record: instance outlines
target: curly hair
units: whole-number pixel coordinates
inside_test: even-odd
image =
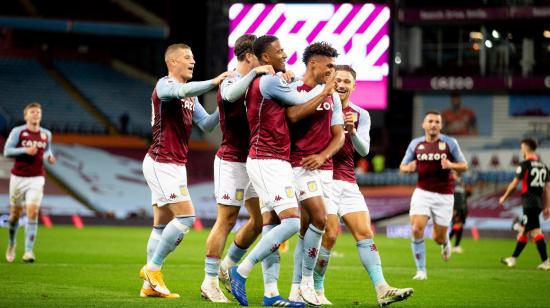
[[[325,42],[317,42],[308,46],[304,51],[302,61],[303,59],[304,64],[308,65],[307,64],[312,57],[315,56],[320,55],[318,56],[334,57],[334,58],[338,56],[338,53],[336,49],[332,47],[329,43]]]
[[[244,60],[247,53],[254,53],[253,48],[254,41],[257,39],[256,35],[252,34],[244,34],[237,39],[235,43],[234,52],[235,56],[236,56],[238,61],[242,61]]]

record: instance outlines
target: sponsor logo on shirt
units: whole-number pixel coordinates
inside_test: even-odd
[[[436,153],[424,153],[420,154],[421,153],[417,154],[417,160],[422,161],[435,161],[448,158],[447,157],[447,154],[443,153],[444,154]]]

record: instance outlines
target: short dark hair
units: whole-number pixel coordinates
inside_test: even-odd
[[[236,56],[238,61],[242,61],[244,60],[247,53],[254,53],[253,46],[254,42],[257,38],[256,35],[252,34],[244,34],[237,39],[235,43],[234,52],[235,56]]]
[[[322,56],[330,57],[334,58],[338,56],[338,53],[336,49],[332,47],[329,43],[325,42],[316,42],[306,47],[304,51],[302,60],[307,66],[307,64],[311,58],[312,57],[317,55]]]
[[[451,98],[460,98],[461,95],[460,94],[458,91],[454,91],[452,92],[451,93]]]
[[[521,139],[521,144],[524,144],[528,146],[531,151],[535,151],[537,148],[537,141],[532,138],[526,138],[522,140]]]
[[[434,115],[441,116],[441,113],[438,111],[434,110],[430,110],[426,112],[424,117],[426,117],[426,116],[431,114]]]
[[[355,81],[356,79],[356,73],[354,69],[349,65],[335,65],[335,71],[345,71],[350,72],[354,79]]]
[[[254,41],[253,46],[254,53],[259,60],[261,60],[262,55],[266,50],[270,44],[278,40],[279,39],[275,36],[269,35],[265,35],[258,38]]]
[[[27,104],[24,109],[23,111],[23,115],[25,116],[28,109],[29,110],[31,108],[37,108],[42,109],[41,104],[37,102],[32,102],[28,104]]]

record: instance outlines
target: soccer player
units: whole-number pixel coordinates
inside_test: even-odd
[[[537,144],[535,140],[528,138],[521,141],[521,153],[525,160],[520,165],[516,171],[516,176],[508,186],[505,192],[499,200],[500,204],[504,204],[508,197],[514,192],[521,180],[521,191],[523,210],[523,227],[521,231],[518,235],[516,247],[511,257],[503,258],[501,262],[509,267],[514,267],[517,259],[528,242],[528,236],[531,236],[535,241],[542,263],[536,267],[542,270],[550,270],[550,264],[546,249],[546,244],[540,226],[539,216],[542,210],[545,219],[550,218],[550,171],[546,165],[542,162],[536,152]],[[543,205],[543,193],[546,193],[546,204]]]
[[[218,85],[230,72],[223,73],[212,80],[188,83],[192,77],[195,61],[190,46],[183,44],[173,44],[168,47],[165,53],[165,60],[169,75],[159,80],[152,94],[152,123],[153,141],[143,161],[143,174],[151,190],[154,219],[153,228],[147,246],[147,263],[139,272],[144,281],[140,296],[176,298],[180,295],[171,293],[164,283],[161,267],[168,255],[175,250],[185,235],[191,228],[195,218],[194,210],[187,186],[186,168],[188,149],[188,144],[193,122],[204,131],[212,130],[219,122],[219,113],[208,114],[195,96],[204,93]]]
[[[310,305],[320,305],[321,303],[313,287],[313,270],[315,266],[321,241],[325,228],[328,203],[331,197],[332,173],[332,157],[343,145],[344,139],[342,110],[340,100],[337,94],[333,93],[317,108],[313,114],[304,119],[297,121],[289,114],[291,138],[291,150],[290,159],[296,181],[297,197],[300,203],[301,217],[301,227],[300,234],[294,254],[294,269],[291,292],[288,300],[297,301],[301,298]],[[308,46],[303,53],[303,61],[306,66],[306,70],[302,80],[303,84],[297,87],[298,91],[310,92],[317,84],[324,84],[334,73],[334,62],[339,53],[330,44],[323,42],[317,42]]]
[[[463,230],[466,220],[468,210],[467,205],[467,199],[471,193],[467,189],[462,179],[456,172],[452,172],[455,181],[454,194],[453,219],[452,217],[453,224],[452,229],[449,235],[450,240],[452,240],[453,236],[456,236],[455,240],[455,244],[453,248],[451,252],[460,253],[464,252],[460,244],[462,238]]]
[[[294,181],[292,168],[289,162],[290,156],[290,137],[287,119],[287,106],[290,110],[290,116],[298,120],[304,118],[313,113],[318,106],[334,91],[334,79],[330,80],[325,87],[319,87],[309,92],[300,93],[290,88],[286,82],[279,76],[264,75],[253,80],[246,96],[247,116],[250,129],[250,141],[246,169],[254,188],[266,208],[275,211],[281,222],[265,235],[239,265],[231,268],[229,272],[230,276],[232,293],[241,305],[248,305],[245,285],[247,277],[255,264],[262,261],[268,255],[277,250],[280,244],[299,231],[300,226],[298,206],[294,190]],[[287,57],[278,39],[273,36],[267,35],[258,38],[254,43],[254,52],[262,65],[272,65],[276,72],[284,72]],[[264,305],[273,305],[264,296]]]
[[[246,34],[237,39],[235,46],[235,55],[239,61],[234,75],[225,78],[220,87],[218,95],[218,105],[220,116],[220,122],[223,135],[221,146],[217,152],[214,163],[215,196],[217,201],[217,219],[206,241],[205,277],[201,286],[201,293],[203,297],[213,302],[230,302],[219,288],[218,275],[223,282],[229,284],[227,270],[239,261],[246,252],[248,248],[262,231],[262,219],[260,211],[258,198],[250,182],[245,165],[248,152],[248,143],[249,131],[244,102],[244,94],[253,79],[259,74],[275,74],[271,65],[260,66],[252,47],[257,36]],[[250,216],[249,220],[237,233],[234,241],[229,248],[226,257],[220,262],[221,256],[229,233],[235,225],[240,209],[244,204]]]
[[[379,253],[373,239],[374,235],[370,225],[370,216],[365,200],[357,184],[354,169],[354,153],[358,152],[361,156],[366,156],[370,148],[370,117],[369,113],[349,100],[351,94],[355,89],[356,73],[349,65],[336,65],[336,90],[340,98],[345,116],[345,141],[343,147],[333,158],[333,199],[331,203],[336,209],[328,212],[327,221],[327,229],[322,241],[322,244],[314,275],[315,287],[322,304],[327,305],[333,304],[324,295],[324,276],[329,262],[331,249],[334,247],[338,233],[339,219],[337,215],[341,217],[355,239],[361,263],[368,273],[377,293],[377,301],[379,305],[386,305],[403,300],[412,295],[413,289],[409,288],[399,289],[389,286],[384,277]]]
[[[4,157],[15,157],[15,162],[11,171],[9,189],[10,204],[9,229],[9,241],[6,253],[6,261],[11,263],[15,260],[16,237],[19,220],[23,210],[23,206],[26,206],[27,221],[25,228],[25,252],[22,258],[23,262],[34,262],[36,258],[33,250],[37,235],[39,209],[43,195],[43,188],[45,183],[43,162],[45,158],[52,165],[56,163],[56,159],[51,150],[51,141],[52,135],[50,131],[40,126],[42,115],[42,109],[40,103],[32,102],[25,107],[23,111],[25,125],[14,127],[10,133],[4,147]]]
[[[441,253],[444,261],[448,261],[451,255],[451,248],[447,231],[451,222],[454,199],[454,181],[452,177],[451,169],[459,173],[468,170],[468,165],[455,138],[441,134],[442,120],[440,113],[436,111],[428,111],[425,115],[422,126],[425,132],[424,136],[413,139],[409,145],[400,166],[400,171],[404,173],[418,172],[418,182],[411,199],[410,218],[412,229],[412,250],[416,265],[417,271],[413,279],[418,280],[423,280],[427,279],[426,263],[425,259],[426,255],[424,239],[424,232],[429,219],[433,218],[433,232],[435,242],[441,246]]]

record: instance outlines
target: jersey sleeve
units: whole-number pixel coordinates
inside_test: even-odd
[[[370,130],[371,124],[370,115],[367,110],[359,109],[359,113],[360,113],[358,126],[356,134],[351,138],[355,149],[361,156],[365,156],[369,153],[370,149]]]
[[[240,79],[236,76],[229,76],[224,79],[220,87],[221,96],[223,100],[230,102],[235,102],[245,94],[247,90],[251,83],[257,75],[255,70],[253,69],[246,75]]]
[[[408,164],[414,160],[415,160],[415,150],[416,146],[418,143],[415,138],[415,140],[411,141],[411,142],[407,148],[405,155],[401,163],[401,165],[405,165]]]
[[[522,179],[526,169],[526,165],[525,162],[523,162],[516,168],[515,175],[515,179],[516,177],[519,181],[520,180]]]
[[[446,141],[449,145],[451,154],[452,155],[455,162],[466,162],[466,160],[462,152],[458,143],[455,138],[447,137]]]
[[[344,119],[341,102],[339,97],[335,92],[332,96],[333,100],[333,109],[331,121],[331,126],[338,125],[344,125]]]
[[[5,143],[4,148],[3,155],[6,157],[13,157],[18,156],[24,154],[26,154],[26,148],[24,147],[16,147],[19,142],[19,136],[22,129],[18,127],[17,127],[13,129],[12,129]]]
[[[47,137],[48,141],[45,150],[44,155],[45,159],[47,157],[53,156],[52,145],[52,134],[49,130],[45,130]]]
[[[321,93],[323,88],[321,87],[316,87],[308,92],[299,92],[296,90],[291,88],[285,80],[276,75],[266,75],[261,77],[260,82],[260,92],[264,98],[276,100],[278,102],[287,105],[298,105],[303,104]]]
[[[193,121],[201,130],[206,131],[212,131],[219,123],[219,113],[217,109],[213,114],[208,114],[199,101],[197,97],[193,98],[195,99],[193,114]]]
[[[216,86],[210,80],[185,83],[181,83],[174,78],[166,77],[161,79],[157,82],[156,89],[157,95],[161,101],[169,101],[173,99],[181,99],[181,98],[197,96],[207,92]]]

